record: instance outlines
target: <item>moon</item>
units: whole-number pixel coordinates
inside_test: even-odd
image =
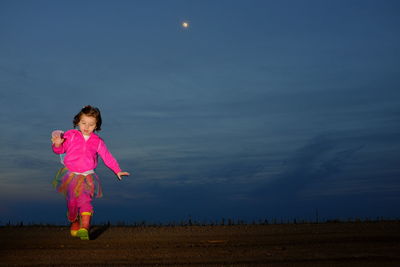
[[[181,24],[182,27],[186,29],[190,27],[188,26],[190,26],[188,21],[183,21]]]

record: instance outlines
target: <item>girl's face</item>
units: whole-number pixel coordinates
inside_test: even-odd
[[[89,116],[82,114],[80,118],[80,120],[78,124],[79,128],[83,135],[85,135],[89,136],[96,128],[97,119],[95,117]]]

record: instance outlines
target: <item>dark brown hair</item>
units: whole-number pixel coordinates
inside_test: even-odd
[[[84,115],[94,117],[96,120],[96,126],[95,131],[100,131],[102,122],[100,111],[98,108],[87,105],[88,106],[84,106],[78,114],[74,117],[73,123],[74,129],[79,123],[82,115]]]

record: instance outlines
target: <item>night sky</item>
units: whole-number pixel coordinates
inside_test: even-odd
[[[101,136],[124,170],[132,174],[121,181],[100,161],[97,171],[102,182],[104,198],[94,200],[94,221],[163,222],[186,220],[210,221],[228,218],[247,220],[300,218],[314,220],[317,210],[320,219],[377,218],[400,218],[400,1],[336,0],[292,0],[144,1],[28,1],[1,0],[0,8],[0,224],[10,222],[66,223],[66,206],[62,195],[55,192],[50,183],[61,166],[58,156],[51,151],[50,134],[54,129],[71,130],[73,117],[85,104],[100,107],[103,119]],[[181,27],[184,20],[189,22],[189,28]]]

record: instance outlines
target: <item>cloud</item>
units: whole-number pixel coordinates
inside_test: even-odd
[[[395,159],[395,154],[392,149],[393,143],[387,142],[389,136],[366,133],[361,136],[352,132],[342,133],[338,132],[316,136],[293,153],[291,157],[286,160],[282,172],[266,183],[260,183],[255,191],[246,193],[250,196],[254,196],[261,201],[268,201],[291,202],[303,199],[322,199],[328,196],[334,197],[355,195],[380,194],[399,192],[400,185],[395,178],[400,174],[400,169]],[[374,153],[379,146],[380,154]]]
[[[332,179],[343,171],[345,167],[353,158],[357,153],[363,149],[363,145],[357,144],[353,144],[349,145],[341,143],[341,139],[336,139],[331,136],[326,135],[319,135],[313,138],[307,143],[292,154],[284,163],[283,171],[279,174],[272,181],[260,186],[260,189],[255,190],[254,194],[258,197],[276,199],[276,198],[288,200],[298,198],[303,189],[321,179]]]

